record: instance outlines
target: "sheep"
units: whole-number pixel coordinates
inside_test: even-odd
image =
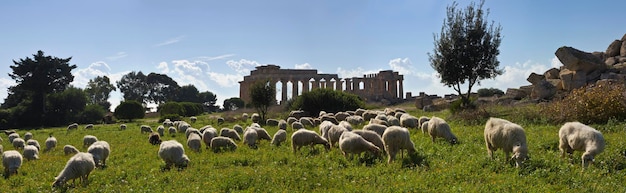
[[[10,175],[14,174],[18,174],[18,170],[21,166],[23,161],[23,157],[22,156],[18,151],[14,150],[11,150],[3,152],[2,156],[2,160],[4,169],[4,177],[8,179]]]
[[[198,129],[193,128],[189,128],[185,131],[186,137],[186,138],[190,138],[188,137],[193,133],[200,135],[201,135],[201,134]]]
[[[384,125],[374,124],[368,124],[363,127],[363,130],[368,130],[376,132],[381,138],[385,131],[388,127]]]
[[[380,135],[377,133],[373,131],[367,130],[353,130],[352,132],[359,135],[365,139],[373,144],[381,150],[384,150],[384,144]]]
[[[428,130],[430,137],[431,135],[432,142],[435,142],[435,137],[440,137],[445,139],[451,144],[455,144],[459,143],[457,138],[452,132],[449,125],[442,119],[438,117],[433,116],[428,122]]]
[[[126,130],[127,127],[126,124],[120,124],[120,129],[118,130]]]
[[[279,120],[275,119],[267,119],[266,121],[266,125],[269,126],[278,126],[279,122]]]
[[[330,145],[328,141],[321,136],[316,133],[316,132],[304,129],[303,129],[296,131],[292,134],[291,139],[292,147],[294,154],[303,146],[308,145],[310,145],[312,149],[316,144],[323,144],[326,150],[330,150]]]
[[[94,125],[92,124],[87,124],[84,129],[87,130],[89,130],[94,129]]]
[[[196,133],[191,133],[188,138],[187,141],[187,146],[192,150],[196,152],[200,152],[201,148],[202,140],[200,135]]]
[[[54,188],[63,186],[67,181],[72,180],[72,183],[75,184],[75,179],[80,178],[81,183],[84,185],[88,185],[88,177],[90,173],[94,170],[96,166],[93,155],[86,153],[79,152],[70,158],[66,164],[64,168],[55,179],[52,186]]]
[[[352,126],[349,122],[345,121],[341,121],[338,125],[342,126],[348,130],[348,131],[352,131],[353,130]]]
[[[68,132],[72,130],[77,130],[78,128],[78,124],[77,123],[73,123],[73,124],[68,125],[67,130]]]
[[[301,117],[299,120],[300,123],[304,126],[315,127],[315,124],[312,118],[310,117]]]
[[[160,125],[157,127],[157,131],[160,136],[164,136],[165,128],[163,125]]]
[[[339,140],[339,147],[343,154],[347,158],[352,159],[354,154],[360,155],[362,152],[369,151],[375,155],[379,155],[380,149],[370,142],[366,140],[358,134],[350,132],[343,132]]]
[[[419,119],[418,120],[415,116],[409,115],[411,114],[402,113],[402,114],[400,117],[400,126],[407,128],[419,128],[417,127],[422,125],[418,125]]]
[[[26,147],[25,145],[23,152],[23,156],[27,161],[39,159],[39,149],[36,147],[32,145],[27,145]]]
[[[24,149],[26,142],[21,138],[15,138],[12,143],[13,146],[16,150],[20,149]]]
[[[423,134],[426,134],[428,131],[428,122],[430,121],[426,121],[422,123],[420,127],[421,129]]]
[[[165,119],[162,124],[164,127],[170,127],[174,126],[174,123],[169,119]]]
[[[191,127],[191,125],[183,121],[182,121],[180,122],[179,123],[179,124],[177,128],[177,131],[181,133],[185,133],[187,129]]]
[[[504,152],[507,159],[512,151],[513,153],[511,159],[516,162],[516,167],[520,167],[527,158],[528,160],[528,150],[525,133],[524,129],[520,126],[507,120],[492,117],[486,122],[484,133],[484,137],[487,149],[487,152],[490,158],[493,159],[493,152],[501,148]]]
[[[235,143],[232,138],[219,136],[218,137],[214,137],[211,141],[211,147],[215,154],[216,153],[220,151],[223,150],[235,151],[237,149],[237,145]]]
[[[57,142],[56,138],[51,135],[46,139],[45,144],[46,144],[46,148],[45,151],[47,152],[52,150],[57,147]]]
[[[339,112],[335,114],[335,118],[339,121],[342,121],[347,120],[345,119],[351,115],[346,112]]]
[[[65,145],[64,147],[64,151],[65,155],[74,154],[78,153],[79,152],[80,152],[77,148],[71,145]]]
[[[335,117],[330,115],[325,115],[319,118],[321,119],[319,120],[324,121],[329,121],[333,123],[334,124],[339,124],[339,123]]]
[[[253,123],[259,123],[259,122],[261,118],[259,114],[258,113],[254,113],[251,115],[251,119]]]
[[[280,121],[279,119],[278,128],[281,130],[286,130],[287,128],[287,122],[285,120],[281,119]]]
[[[314,118],[313,121],[314,125],[318,125],[321,124],[322,120],[321,122],[321,119],[317,118]]]
[[[288,125],[290,125],[294,122],[298,121],[299,120],[293,117],[288,117],[286,121]]]
[[[202,139],[207,149],[211,146],[210,145],[212,138],[217,137],[217,130],[215,128],[209,127],[210,128],[206,128],[203,133]]]
[[[296,121],[291,124],[292,130],[296,130],[303,129],[305,128],[303,124],[301,122],[297,121]]]
[[[430,120],[430,118],[425,116],[421,116],[418,120],[418,125],[420,126],[425,122],[426,122]]]
[[[246,121],[249,117],[248,113],[243,113],[242,116],[242,120]]]
[[[172,136],[173,136],[177,133],[177,129],[174,127],[172,126],[168,128],[168,133]]]
[[[152,133],[153,131],[151,127],[147,125],[142,125],[140,126],[141,134],[146,133]]]
[[[190,161],[190,160],[185,153],[184,149],[182,144],[175,140],[169,140],[161,143],[158,153],[159,157],[165,162],[165,167],[162,169],[169,170],[172,165],[180,169],[183,169],[187,167]]]
[[[24,135],[24,140],[27,141],[28,141],[28,140],[33,138],[33,134],[30,132],[26,132]]]
[[[247,145],[251,148],[256,149],[257,147],[256,142],[257,144],[258,136],[256,129],[252,128],[249,128],[248,130],[247,128],[243,135],[243,143]]]
[[[328,121],[323,121],[320,125],[319,123],[319,128],[321,135],[324,139],[329,140],[328,135],[328,131],[334,124],[332,122]]]
[[[249,126],[252,127],[261,128],[260,124],[256,123],[253,123]]]
[[[346,118],[345,117],[345,121],[346,121],[353,125],[359,125],[363,123],[364,121],[363,117],[357,115],[354,115],[350,116]]]
[[[334,125],[334,123],[328,131],[328,140],[331,145],[332,146],[333,146],[337,145],[340,137],[343,132],[349,132],[345,127],[338,125]]]
[[[106,166],[106,160],[108,157],[110,153],[110,146],[108,142],[104,141],[98,141],[89,146],[89,147],[87,151],[93,155],[94,162],[96,163],[96,166],[103,168]]]
[[[4,130],[3,132],[8,136],[13,133],[17,133],[16,132],[15,130]]]
[[[218,117],[217,120],[217,124],[220,125],[224,123],[225,121],[226,120],[222,117]]]
[[[238,125],[234,125],[233,127],[233,131],[234,130],[238,133],[243,134],[243,127],[237,124]]]
[[[228,137],[234,140],[241,141],[241,139],[239,135],[235,130],[227,128],[222,128],[220,131],[220,136],[227,137]]]
[[[278,130],[274,135],[272,141],[271,139],[271,144],[278,146],[283,142],[286,141],[287,134],[285,130]]]
[[[2,154],[4,152],[3,147],[4,146],[0,145],[0,154]]]
[[[97,137],[96,137],[92,135],[85,135],[83,138],[83,147],[87,148],[88,147],[97,141],[98,141]]]
[[[365,110],[367,111],[363,112],[361,116],[363,117],[365,121],[370,121],[370,120],[375,118],[378,114],[376,111],[370,110]]]
[[[12,133],[8,135],[9,141],[11,143],[13,143],[13,140],[17,138],[20,138],[20,135],[17,133]]]
[[[582,157],[582,165],[585,169],[590,164],[594,162],[595,156],[599,154],[604,150],[605,146],[605,141],[602,133],[591,127],[583,124],[579,122],[568,122],[561,127],[559,131],[559,148],[561,152],[561,157],[565,157],[566,152],[571,156],[574,151],[583,151]]]
[[[387,116],[386,114],[377,114],[375,118],[374,119],[382,120],[384,121],[388,121]]]
[[[262,140],[260,139],[271,141],[272,139],[268,132],[264,128],[258,127],[250,127],[253,128],[257,131],[259,141],[260,140]]]
[[[377,124],[382,125],[389,126],[388,122],[384,120],[378,119],[370,119],[369,122],[369,124]]]
[[[195,123],[197,121],[197,117],[193,116],[191,118],[190,116],[190,121],[191,123]]]
[[[30,139],[26,141],[26,145],[31,145],[35,146],[39,151],[41,148],[41,147],[38,141],[34,139]]]
[[[407,128],[396,126],[391,126],[386,129],[383,134],[382,137],[385,149],[386,153],[387,151],[388,158],[387,162],[390,163],[394,160],[397,153],[399,150],[401,153],[401,158],[403,158],[403,149],[407,150],[408,154],[412,154],[416,152],[415,146],[413,142],[411,141],[409,132]]]
[[[362,116],[366,111],[367,110],[363,109],[359,108],[360,109],[355,110],[354,114],[355,112],[355,116],[356,115]]]
[[[160,137],[160,135],[161,134],[157,133],[154,132],[150,134],[148,140],[149,138],[149,143],[153,145],[156,145],[161,143],[162,141]]]

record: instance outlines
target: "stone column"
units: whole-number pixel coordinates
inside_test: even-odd
[[[301,82],[303,82],[303,86],[302,93],[308,92],[310,90],[309,86],[310,80],[310,78],[308,78],[303,81]]]
[[[341,80],[336,80],[336,90],[341,91],[343,91],[343,81]]]
[[[402,79],[398,79],[399,85],[399,92],[400,94],[399,99],[403,99],[403,92],[404,94],[403,89],[403,79],[401,78]]]
[[[298,95],[298,81],[291,80],[292,86],[292,98],[296,98]]]
[[[282,93],[281,100],[280,104],[282,105],[283,103],[287,101],[287,82],[285,80],[281,80],[282,86]]]
[[[318,88],[319,88],[319,85],[320,83],[318,79],[314,79],[314,82],[313,80],[311,90]]]

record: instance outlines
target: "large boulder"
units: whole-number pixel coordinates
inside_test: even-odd
[[[531,73],[527,79],[527,81],[534,85],[540,82],[540,81],[545,79],[545,76],[544,75],[540,75],[533,72],[534,73]]]
[[[526,97],[527,95],[527,93],[523,90],[522,89],[508,88],[505,95],[505,98],[512,98],[516,100],[520,100]]]
[[[546,81],[553,85],[557,90],[564,90],[563,87],[562,80],[557,78],[555,79],[546,79]]]
[[[552,98],[556,93],[557,89],[553,84],[546,80],[541,80],[536,85],[535,83],[532,91],[531,96],[532,99],[543,100],[548,100]]]
[[[601,60],[604,61],[606,58],[605,54],[603,53],[605,52],[599,52],[595,51],[597,52],[592,52],[591,54],[597,57]]]
[[[620,50],[623,42],[620,40],[614,40],[607,48],[606,53],[605,51],[606,57],[612,57],[620,55]]]
[[[597,70],[605,70],[607,65],[597,57],[587,52],[584,52],[571,47],[562,46],[554,53],[557,57],[565,67],[567,69],[573,71],[581,71],[587,73]]]
[[[587,83],[587,77],[585,72],[581,71],[572,71],[567,69],[563,69],[560,74],[560,78],[562,81],[563,86],[563,90],[571,91],[571,90],[585,86]]]
[[[620,56],[625,57],[626,57],[626,41],[622,41],[621,47],[620,50]]]
[[[610,57],[605,60],[605,64],[611,66],[617,63],[616,58],[617,57]]]
[[[415,105],[417,109],[422,109],[426,106],[433,105],[433,100],[427,95],[425,96],[420,96],[416,97],[415,104]]]
[[[560,70],[556,68],[552,68],[548,70],[544,73],[544,77],[547,79],[558,79],[559,77]]]

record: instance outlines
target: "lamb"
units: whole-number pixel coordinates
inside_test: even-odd
[[[422,125],[418,125],[419,119],[416,118],[416,117],[409,114],[403,113],[400,117],[400,124],[402,127],[411,128],[419,128],[417,127]]]
[[[418,120],[418,125],[420,126],[425,122],[426,122],[430,120],[430,118],[425,116],[421,116]]]
[[[287,123],[286,121],[281,119],[280,121],[279,119],[278,128],[281,130],[286,130],[287,128]]]
[[[35,146],[39,151],[41,147],[38,141],[34,139],[30,139],[26,141],[26,145],[31,145]]]
[[[412,154],[416,152],[413,141],[411,141],[409,132],[407,128],[396,126],[392,126],[387,128],[384,132],[382,136],[384,146],[388,156],[388,163],[390,163],[394,160],[397,153],[399,150],[401,153],[401,158],[403,158],[403,149],[407,150],[408,154]]]
[[[65,145],[64,147],[64,151],[65,155],[74,154],[81,152],[75,147],[71,145]]]
[[[75,179],[80,178],[81,184],[82,182],[84,186],[88,184],[88,177],[91,172],[95,169],[95,163],[94,158],[91,154],[80,152],[70,158],[66,164],[64,168],[55,179],[53,183],[52,187],[60,187],[64,185],[67,181],[72,180],[72,183],[75,184]]]
[[[591,127],[583,124],[579,122],[568,122],[561,127],[559,131],[559,148],[561,152],[561,157],[565,157],[566,152],[571,156],[574,151],[583,151],[582,157],[582,165],[585,169],[590,164],[594,162],[595,156],[599,154],[604,150],[605,146],[605,141],[602,133]]]
[[[190,161],[185,152],[182,144],[174,140],[168,140],[170,141],[165,141],[161,143],[158,153],[159,157],[164,161],[166,165],[163,169],[168,170],[170,169],[172,165],[179,168],[179,169],[183,169],[187,167]]]
[[[2,160],[4,169],[4,176],[5,178],[9,178],[11,174],[18,174],[18,170],[21,166],[23,161],[23,157],[22,156],[18,151],[14,150],[11,150],[3,152],[2,156]]]
[[[208,147],[209,149],[211,142],[212,138],[217,137],[217,130],[215,128],[209,127],[211,128],[206,128],[203,133],[202,139],[207,149]]]
[[[338,125],[332,125],[330,129],[328,131],[328,140],[332,147],[339,143],[339,138],[340,138],[342,133],[345,132],[349,132],[345,127]]]
[[[526,137],[524,129],[522,127],[507,120],[492,117],[487,121],[484,132],[484,136],[488,154],[491,159],[493,159],[493,152],[500,148],[504,151],[506,158],[508,158],[510,153],[513,152],[511,159],[516,162],[516,167],[520,167],[527,158],[528,160],[528,149],[526,141]]]
[[[218,137],[214,137],[211,141],[211,147],[214,152],[215,153],[216,153],[222,150],[226,150],[235,151],[237,148],[237,146],[234,141],[231,138],[219,136]]]
[[[201,148],[202,140],[200,135],[196,133],[191,133],[188,138],[187,140],[187,144],[190,149],[196,152],[200,152]]]
[[[195,123],[197,121],[197,117],[193,116],[191,118],[190,116],[190,121],[191,123]]]
[[[152,133],[153,131],[151,127],[147,125],[141,125],[140,130],[141,128],[141,134],[146,133]]]
[[[251,115],[251,119],[253,123],[259,123],[261,118],[259,114],[258,113],[254,113]]]
[[[303,124],[301,122],[297,121],[296,121],[291,124],[292,128],[292,130],[296,130],[303,129],[305,128]]]
[[[162,141],[160,137],[159,133],[156,133],[154,132],[149,135],[149,143],[153,145],[156,145],[161,143]]]
[[[27,161],[39,159],[39,149],[36,147],[32,145],[27,145],[26,147],[25,145],[23,152],[23,156]]]
[[[459,143],[457,138],[452,132],[449,125],[442,119],[438,117],[433,116],[428,122],[428,130],[430,137],[431,135],[432,142],[435,142],[435,137],[440,137],[445,139],[451,144],[455,144]]]
[[[275,119],[267,119],[266,121],[266,125],[269,126],[278,126],[279,122],[279,120]]]
[[[104,141],[98,141],[89,146],[89,147],[87,151],[93,155],[94,162],[96,163],[96,166],[103,168],[106,166],[106,160],[108,157],[110,153],[110,146],[108,142]]]
[[[20,138],[20,135],[17,133],[12,133],[8,135],[9,141],[11,143],[13,143],[13,140],[17,138]]]
[[[94,125],[92,124],[87,124],[84,129],[87,130],[89,130],[94,129]]]
[[[256,142],[257,144],[258,136],[256,129],[252,128],[247,128],[243,135],[243,143],[248,145],[251,148],[256,149],[257,147]]]
[[[381,150],[384,150],[384,144],[380,135],[379,136],[376,132],[368,130],[353,130],[352,132],[359,135],[365,139],[373,144]]]
[[[46,144],[46,148],[45,151],[47,152],[52,150],[57,147],[57,142],[56,138],[51,135],[46,139],[45,144]]]
[[[78,124],[77,123],[73,123],[73,124],[68,125],[67,130],[68,132],[72,130],[77,130],[78,128]]]
[[[234,130],[238,133],[244,134],[243,133],[243,127],[237,124],[238,125],[234,125],[233,127],[233,131]]]
[[[286,141],[287,134],[285,130],[278,130],[274,135],[272,141],[271,139],[271,144],[278,146],[283,142]]]
[[[366,140],[358,134],[350,132],[343,132],[339,140],[339,147],[342,152],[346,158],[352,159],[354,154],[360,155],[362,152],[369,151],[375,155],[379,155],[380,149],[370,142]]]
[[[172,126],[168,128],[168,133],[173,136],[177,133],[177,129],[174,127]]]
[[[326,150],[330,150],[330,145],[328,141],[321,136],[316,133],[316,132],[304,129],[303,129],[296,131],[292,134],[291,138],[292,148],[294,153],[296,153],[302,146],[309,145],[310,145],[312,149],[316,144],[323,144]]]
[[[97,141],[98,141],[97,137],[96,137],[92,135],[85,135],[83,138],[83,147],[87,148],[88,147]]]
[[[323,121],[320,125],[319,123],[319,128],[321,135],[324,139],[329,140],[328,135],[328,131],[334,124],[332,122],[328,121]]]
[[[20,138],[15,138],[12,143],[13,146],[16,150],[20,149],[24,149],[26,143],[25,143],[24,139]]]
[[[241,141],[241,139],[239,135],[235,130],[227,128],[222,128],[220,131],[220,136],[227,137],[228,137],[235,140],[240,141]]]
[[[26,132],[24,135],[24,140],[27,141],[33,138],[33,134],[30,132]]]
[[[368,130],[376,132],[381,138],[385,131],[388,127],[384,125],[374,124],[368,124],[363,127],[363,130]]]
[[[160,136],[164,136],[165,128],[163,125],[160,125],[157,127],[157,131]]]
[[[118,130],[126,130],[127,127],[126,124],[120,124],[120,129]]]

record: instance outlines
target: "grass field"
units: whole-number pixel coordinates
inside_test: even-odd
[[[409,131],[419,153],[387,165],[385,157],[373,160],[365,158],[350,160],[345,159],[337,147],[328,152],[320,146],[315,149],[305,147],[295,155],[292,151],[289,138],[286,145],[278,147],[273,146],[267,141],[261,141],[258,149],[253,150],[238,142],[239,148],[234,152],[214,153],[203,148],[201,153],[189,151],[184,134],[174,136],[164,135],[163,140],[175,139],[184,145],[191,162],[187,169],[180,171],[174,170],[162,172],[160,168],[165,165],[157,155],[158,147],[148,144],[147,134],[140,134],[139,125],[146,124],[155,128],[160,124],[152,118],[128,124],[128,130],[120,131],[118,125],[96,125],[94,130],[83,130],[83,124],[78,131],[66,133],[65,128],[47,128],[30,131],[42,145],[49,134],[53,134],[60,142],[55,151],[40,154],[40,160],[24,162],[18,174],[6,179],[0,179],[1,192],[50,192],[53,179],[63,168],[70,156],[63,155],[62,146],[70,143],[83,151],[82,140],[84,135],[90,134],[110,143],[112,150],[105,169],[97,169],[89,176],[90,183],[87,187],[79,186],[55,190],[71,192],[626,192],[626,159],[625,124],[613,122],[605,125],[592,125],[604,134],[607,144],[605,151],[596,157],[595,164],[584,170],[581,166],[580,152],[576,152],[572,161],[559,158],[557,133],[560,125],[540,124],[517,122],[526,129],[531,159],[521,168],[514,168],[504,157],[502,151],[496,151],[496,160],[490,160],[487,156],[483,138],[484,123],[472,125],[457,121],[448,121],[461,143],[453,146],[441,139],[433,143],[428,136],[415,129]],[[217,128],[228,127],[239,124],[245,127],[252,122],[233,122],[218,126],[209,116],[200,116],[199,121],[191,126],[198,128],[210,124]],[[418,117],[435,115],[447,118],[448,112],[425,113],[406,107],[410,114]],[[4,133],[2,145],[5,151],[13,149]],[[276,131],[277,127],[265,127],[272,136]],[[515,115],[515,109],[510,109],[506,116]],[[21,137],[27,131],[17,130]],[[288,137],[294,131],[288,130]],[[353,126],[360,129],[363,125]],[[308,128],[315,131],[319,128]]]

